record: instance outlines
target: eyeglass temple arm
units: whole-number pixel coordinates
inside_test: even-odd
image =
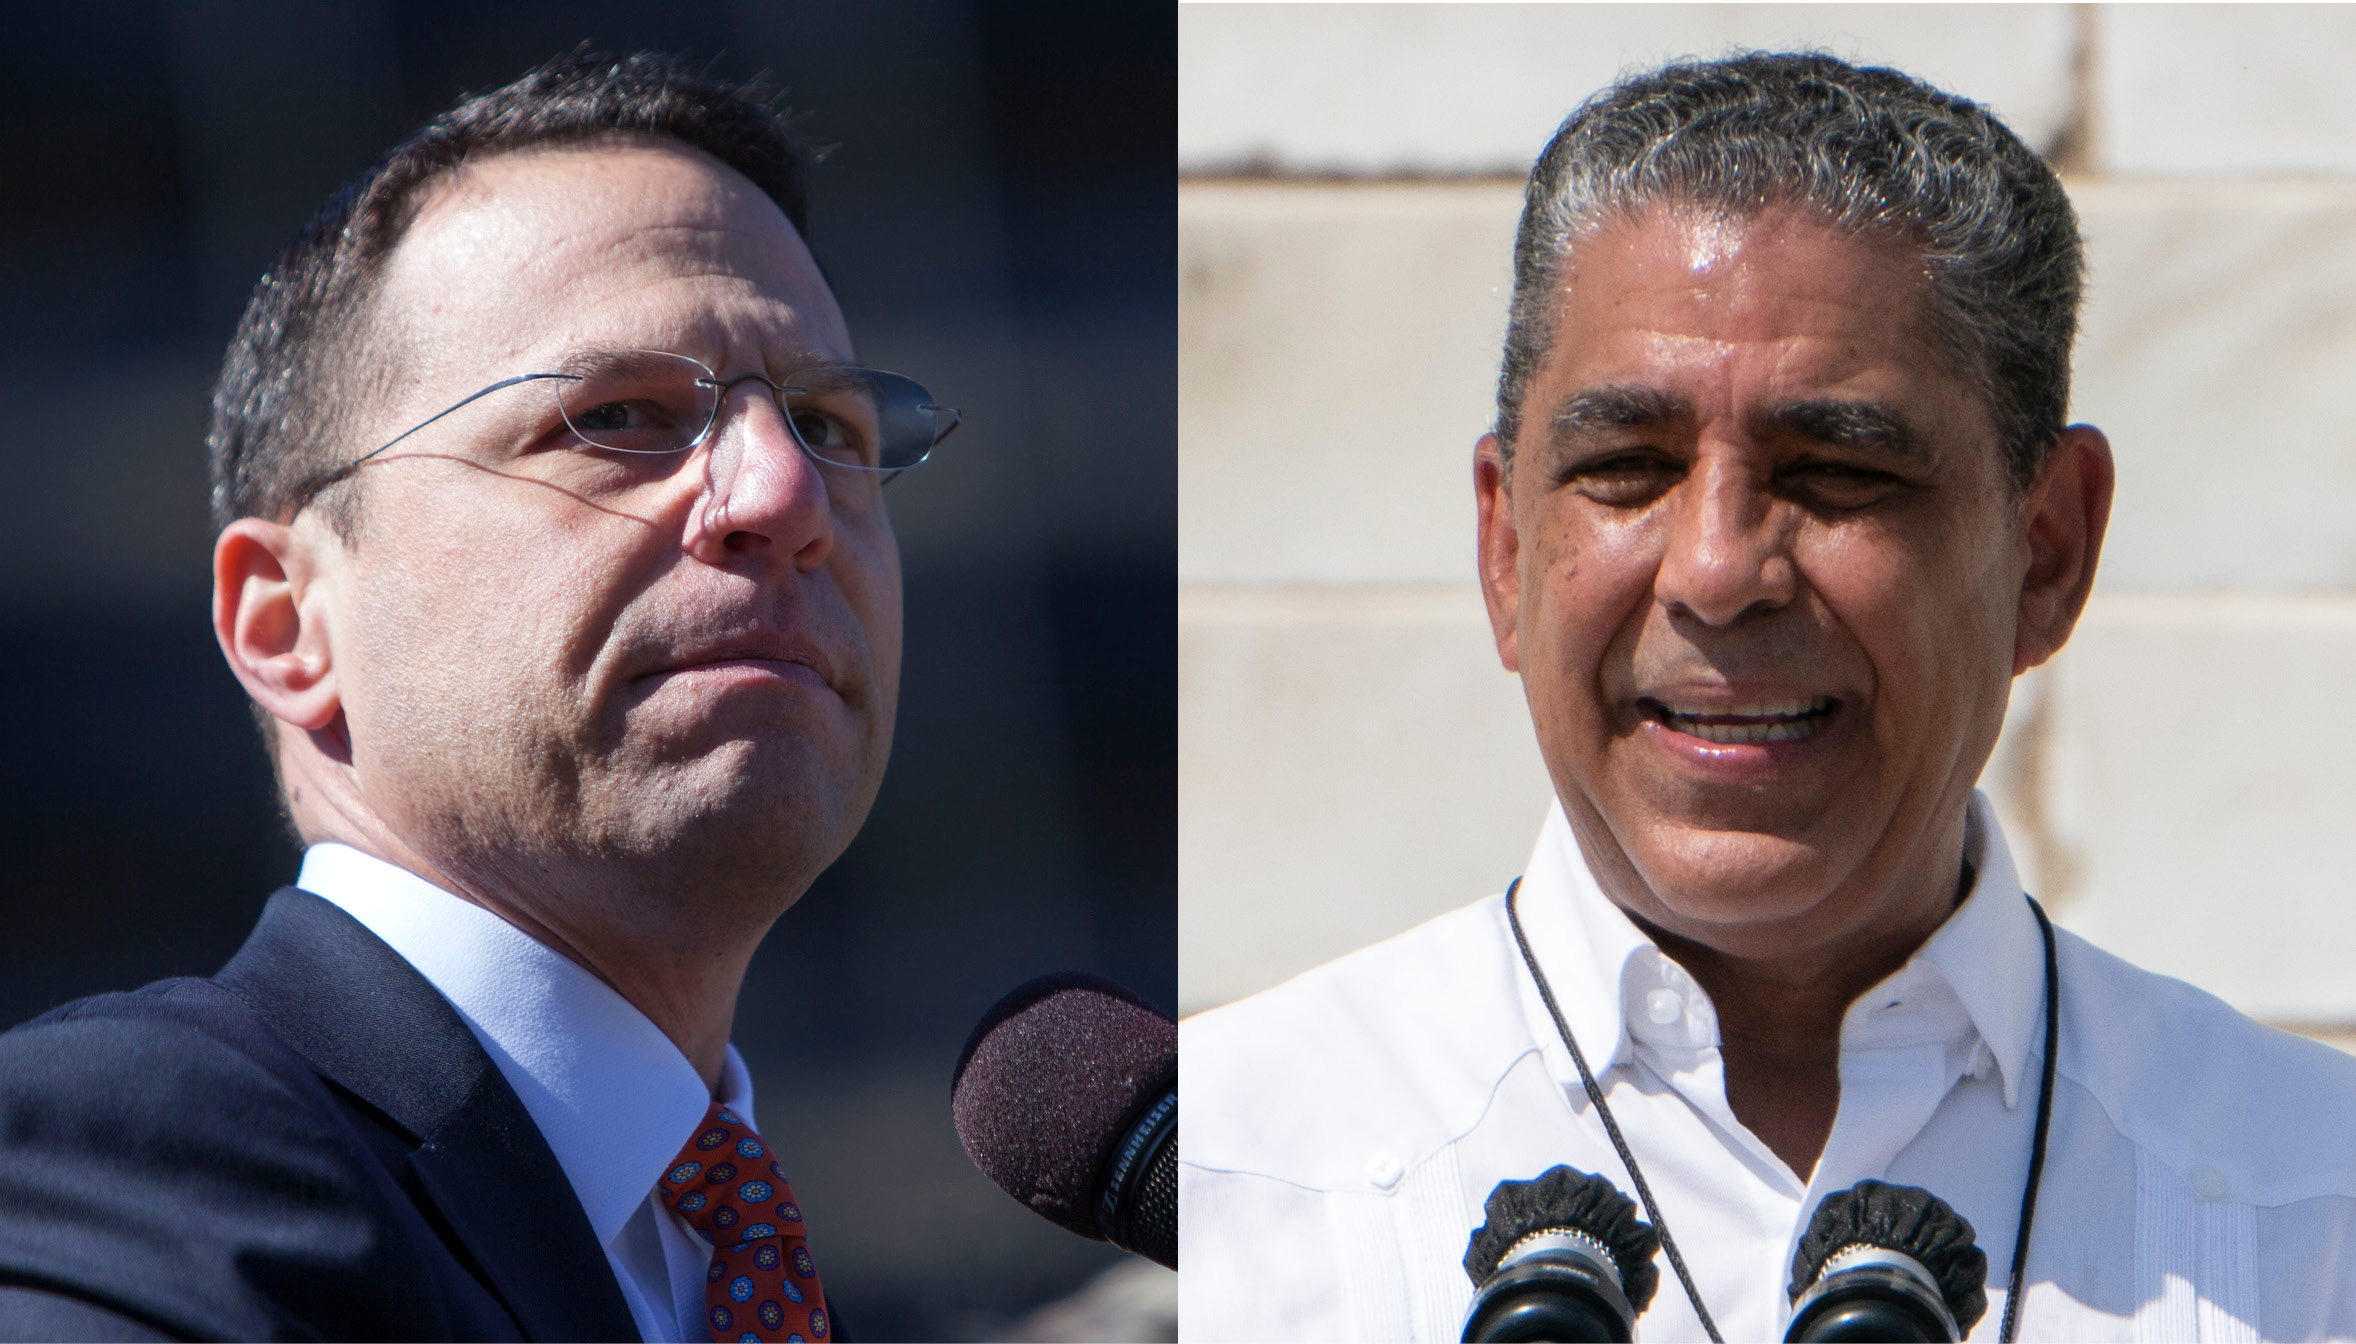
[[[934,413],[938,417],[945,416],[947,420],[946,426],[938,431],[932,440],[932,446],[937,447],[959,428],[962,422],[961,412],[958,407],[935,404],[922,404],[919,409]]]
[[[418,432],[477,400],[492,393],[524,382],[555,378],[577,378],[578,375],[558,373],[532,373],[513,377],[496,382],[459,401],[370,452],[308,483],[297,494],[306,499],[350,476],[362,465]]]
[[[442,419],[477,400],[494,392],[529,381],[561,378],[574,379],[579,375],[557,373],[533,373],[513,377],[496,382],[459,401],[349,464],[345,470],[355,468]]]

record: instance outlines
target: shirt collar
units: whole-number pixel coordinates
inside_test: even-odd
[[[308,849],[296,885],[339,906],[388,944],[450,1001],[519,1097],[569,1179],[601,1244],[610,1244],[704,1120],[714,1099],[691,1063],[657,1026],[605,982],[489,911],[353,847],[328,842]],[[717,1099],[754,1124],[749,1074],[732,1044],[724,1062]]]
[[[1635,1036],[1664,1047],[1711,1048],[1719,1043],[1718,1025],[1709,996],[1602,892],[1558,801],[1550,811],[1516,896],[1515,907],[1559,1009],[1596,1073],[1630,1061]],[[1885,985],[1928,984],[1961,1008],[2001,1072],[2006,1107],[2015,1106],[2042,1020],[2044,991],[2042,941],[1999,824],[1985,795],[1975,792],[1968,806],[1965,852],[1975,871],[1972,889],[1955,912]],[[1542,1004],[1531,1013],[1542,1051],[1552,1058],[1563,1056]],[[1844,1026],[1844,1044],[1855,1043],[1860,1016],[1854,1011]],[[1572,1075],[1566,1056],[1561,1073]]]
[[[1601,890],[1584,859],[1559,800],[1550,809],[1534,852],[1512,898],[1533,956],[1544,971],[1553,999],[1591,1068],[1599,1073],[1629,1057],[1623,997],[1630,984],[1653,977],[1657,964],[1669,961]],[[1550,1057],[1560,1052],[1543,1005],[1533,1017],[1543,1049]]]
[[[2016,1107],[2033,1048],[2041,1054],[2045,992],[2043,939],[2000,825],[1986,795],[1975,791],[1967,814],[1966,855],[1974,867],[1974,882],[1966,899],[1911,960],[1935,969],[1960,1001],[2001,1072],[2006,1107]]]

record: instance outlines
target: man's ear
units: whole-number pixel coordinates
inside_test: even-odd
[[[1499,437],[1494,432],[1484,435],[1476,444],[1473,462],[1478,519],[1477,551],[1480,580],[1499,657],[1505,668],[1518,674],[1518,610],[1520,601],[1519,536],[1513,515],[1509,464],[1505,461]]]
[[[2020,593],[2013,670],[2015,676],[2050,659],[2065,644],[2088,600],[2111,507],[2115,482],[2115,465],[2106,437],[2092,426],[2078,425],[2063,429],[2023,503],[2022,519],[2029,558]]]
[[[253,700],[282,722],[307,732],[321,730],[336,721],[341,705],[328,638],[326,592],[314,582],[318,578],[316,541],[293,526],[246,517],[230,524],[217,539],[213,561],[212,615],[216,636],[230,667]]]

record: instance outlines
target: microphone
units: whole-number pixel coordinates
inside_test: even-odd
[[[1461,1337],[1463,1341],[1554,1341],[1558,1344],[1631,1340],[1635,1318],[1648,1306],[1659,1282],[1653,1259],[1660,1243],[1652,1227],[1640,1220],[1635,1204],[1604,1178],[1557,1165],[1532,1181],[1503,1181],[1494,1188],[1485,1204],[1486,1221],[1471,1237],[1463,1264],[1477,1289]]]
[[[1986,1311],[1986,1259],[1967,1220],[1928,1190],[1867,1179],[1822,1201],[1795,1254],[1788,1292],[1795,1306],[1786,1341],[1961,1341]]]
[[[1077,972],[1041,976],[1012,990],[984,1015],[964,1047],[952,1083],[953,1122],[968,1156],[994,1183],[1040,1215],[1078,1235],[1110,1243],[1171,1268],[1177,1268],[1177,1032],[1173,1021],[1112,980]]]

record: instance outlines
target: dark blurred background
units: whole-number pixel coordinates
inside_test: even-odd
[[[831,153],[812,172],[813,236],[867,362],[915,374],[965,411],[965,428],[891,500],[906,559],[908,643],[897,747],[876,813],[849,855],[782,921],[754,964],[735,1038],[754,1068],[764,1129],[785,1153],[846,1319],[866,1339],[982,1337],[1119,1258],[1038,1220],[991,1187],[966,1162],[948,1122],[948,1077],[966,1030],[1000,992],[1046,969],[1091,968],[1170,1008],[1175,1000],[1174,24],[1168,6],[911,0],[890,4],[580,0],[126,0],[94,6],[7,2],[0,21],[16,52],[0,88],[0,461],[9,496],[0,542],[0,695],[18,717],[0,749],[0,1018],[12,1023],[72,997],[218,968],[299,857],[278,826],[265,759],[209,631],[203,436],[210,379],[250,285],[327,194],[462,91],[487,89],[574,45],[679,50],[737,77],[767,71]]]

